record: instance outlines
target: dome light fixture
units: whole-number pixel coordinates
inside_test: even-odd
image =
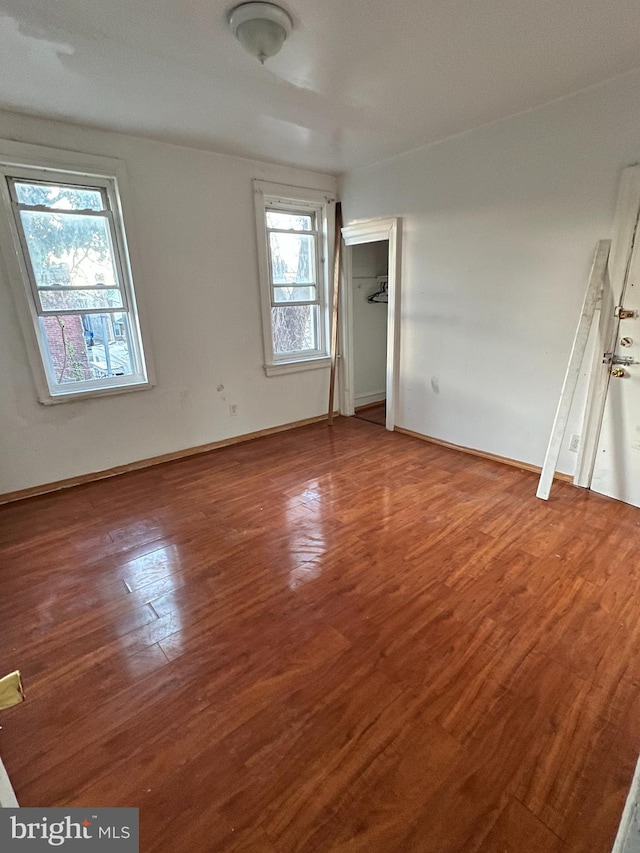
[[[250,2],[239,5],[232,10],[229,16],[229,25],[233,33],[248,53],[255,57],[263,64],[269,58],[277,54],[292,30],[293,24],[290,16],[285,10],[274,4],[266,2]]]

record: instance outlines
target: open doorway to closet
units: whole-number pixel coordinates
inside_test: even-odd
[[[351,293],[353,332],[354,416],[385,427],[386,421],[386,373],[388,294],[388,239],[353,246],[351,250]]]
[[[342,415],[353,415],[384,426],[391,431],[394,427],[397,392],[399,336],[400,220],[395,219],[373,220],[343,227],[342,232],[345,245],[341,310],[342,361],[341,380],[342,389],[340,410]]]

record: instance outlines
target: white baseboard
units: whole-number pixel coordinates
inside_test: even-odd
[[[17,808],[19,805],[4,766],[0,759],[0,807],[5,808]]]
[[[355,396],[354,405],[356,409],[359,407],[369,405],[378,402],[384,401],[386,397],[386,390],[381,391],[365,395]]]

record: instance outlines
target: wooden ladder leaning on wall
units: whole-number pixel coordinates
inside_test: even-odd
[[[331,309],[330,351],[331,357],[328,410],[328,423],[331,427],[333,423],[335,390],[337,367],[338,323],[338,319],[340,288],[342,230],[342,220],[341,203],[337,202],[335,208],[335,225],[333,271]]]

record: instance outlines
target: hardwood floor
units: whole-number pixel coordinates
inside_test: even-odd
[[[0,752],[22,805],[138,805],[144,852],[218,851],[419,851],[423,853],[605,853],[611,846],[640,748],[640,510],[558,483],[548,504],[535,499],[535,475],[399,435],[357,419],[338,419],[334,427],[316,425],[4,507],[0,511],[0,671],[21,668],[28,701],[0,714]]]

